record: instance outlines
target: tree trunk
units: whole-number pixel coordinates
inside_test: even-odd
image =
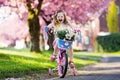
[[[40,12],[42,3],[43,0],[38,0],[39,2],[39,3],[36,9],[34,9],[31,5],[31,1],[29,0],[27,0],[28,14],[28,20],[27,18],[28,22],[30,37],[30,51],[34,52],[32,51],[36,52],[40,52],[39,43],[40,29],[39,19],[38,16]]]
[[[36,16],[35,16],[31,19],[30,20],[28,15],[28,22],[30,35],[30,51],[40,52],[39,43],[40,27],[39,22],[39,18]]]

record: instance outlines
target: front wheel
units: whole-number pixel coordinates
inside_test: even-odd
[[[58,67],[58,73],[60,78],[64,78],[67,72],[68,64],[68,54],[67,56],[66,52],[64,52],[61,54],[62,56],[59,55],[58,58],[59,56]]]

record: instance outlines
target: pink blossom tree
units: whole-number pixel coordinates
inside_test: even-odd
[[[38,16],[41,16],[47,24],[48,25],[51,21],[51,17],[54,13],[55,11],[59,9],[63,9],[72,20],[75,20],[76,23],[82,23],[82,24],[86,23],[87,20],[89,20],[89,17],[86,15],[90,14],[94,15],[98,17],[102,12],[108,5],[110,0],[18,0],[20,1],[28,7],[25,7],[26,10],[24,10],[21,12],[20,6],[18,1],[14,2],[10,7],[13,7],[17,9],[16,12],[18,12],[20,16],[23,15],[24,11],[28,10],[28,18],[27,18],[29,29],[31,45],[31,51],[39,52],[40,51],[39,48],[39,38],[40,28],[41,28],[39,23],[39,19]],[[3,0],[4,1],[3,5],[4,4],[8,3],[7,0]],[[14,0],[9,0],[12,1]],[[2,0],[0,1],[2,2]],[[50,41],[52,41],[51,39]],[[18,11],[19,10],[19,13]]]
[[[110,0],[58,0],[60,1],[56,0],[44,0],[42,6],[42,13],[43,11],[42,16],[43,17],[47,24],[49,24],[51,19],[50,18],[54,13],[56,11],[59,9],[60,9],[64,10],[71,19],[72,20],[73,20],[77,23],[85,24],[90,18],[91,17],[87,15],[89,14],[95,17],[99,17],[104,9],[108,7],[109,3]],[[53,39],[50,35],[49,38],[48,42],[51,43],[52,43],[53,40],[51,39]],[[52,48],[52,44],[48,44],[50,45],[50,48]],[[46,18],[47,16],[47,20]]]
[[[100,11],[108,6],[110,0],[44,0],[42,5],[42,9],[44,12],[44,14],[49,15],[54,14],[55,11],[59,9],[64,9],[62,10],[66,11],[67,15],[71,17],[70,18],[74,20],[78,23],[85,23],[88,19],[88,18],[87,14],[89,13],[93,15],[96,14],[100,14]]]

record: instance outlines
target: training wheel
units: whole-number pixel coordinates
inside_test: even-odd
[[[53,70],[51,69],[49,69],[48,74],[51,76],[53,74]]]
[[[72,69],[72,72],[73,76],[76,76],[76,69],[74,69],[76,68]]]

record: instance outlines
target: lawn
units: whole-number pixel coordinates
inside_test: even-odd
[[[50,59],[51,54],[52,56],[52,51],[43,51],[40,53],[29,52],[29,50],[25,49],[20,50],[16,50],[12,48],[0,48],[0,78],[16,77],[20,77],[24,75],[26,75],[38,73],[44,73],[42,72],[46,73],[46,71],[50,68],[52,68],[56,66],[57,65],[56,62],[51,62]],[[100,54],[89,53],[85,53],[75,52],[74,55],[74,61],[76,68],[79,68],[86,65],[91,64],[98,62],[101,57]]]

